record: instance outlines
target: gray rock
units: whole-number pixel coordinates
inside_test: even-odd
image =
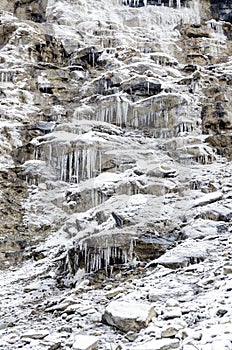
[[[46,337],[48,334],[49,336],[49,330],[36,330],[30,329],[32,330],[29,330],[25,332],[21,335],[21,339],[42,339]]]
[[[183,267],[192,264],[198,263],[206,258],[208,254],[208,250],[211,246],[209,244],[200,242],[196,242],[192,240],[190,240],[172,249],[167,251],[167,252],[157,259],[149,263],[148,266],[156,264],[160,264],[166,267],[173,268]]]
[[[166,328],[161,331],[161,337],[163,338],[167,338],[175,336],[178,332],[179,331],[178,327],[171,326],[167,326]]]
[[[147,326],[151,319],[156,316],[156,312],[151,305],[137,302],[129,301],[128,302],[124,301],[112,301],[107,307],[102,317],[103,322],[107,323],[109,325],[114,326],[125,332],[132,331],[138,331],[143,328]]]
[[[223,274],[226,275],[232,274],[232,265],[225,265],[223,268]]]

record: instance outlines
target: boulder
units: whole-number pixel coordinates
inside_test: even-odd
[[[75,350],[97,350],[98,348],[98,339],[96,336],[84,335],[77,335],[75,338],[75,340],[72,349]]]
[[[112,301],[107,307],[102,317],[102,321],[107,324],[116,327],[121,330],[125,332],[132,331],[139,331],[147,326],[151,319],[156,316],[156,312],[151,305],[137,302],[123,301]]]
[[[225,275],[232,274],[232,265],[225,265],[223,268],[223,274]]]
[[[160,257],[150,262],[147,267],[160,264],[166,267],[173,268],[177,268],[187,266],[190,264],[198,263],[204,260],[208,255],[208,249],[210,248],[208,244],[200,242],[194,242],[193,240],[189,240],[189,241],[182,244],[168,251]]]

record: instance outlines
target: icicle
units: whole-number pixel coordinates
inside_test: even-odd
[[[92,67],[96,66],[95,65],[95,53],[94,48],[91,48],[91,55]]]
[[[133,240],[131,240],[129,250],[129,255],[131,261],[132,259],[134,247]]]
[[[99,171],[101,174],[102,170],[102,152],[100,151],[98,152],[99,160]]]
[[[48,144],[50,145],[48,146],[49,148],[49,150],[48,155],[49,153],[48,159],[48,163],[51,164],[52,156],[52,144]]]
[[[82,160],[81,167],[81,179],[84,179],[85,177],[85,170],[87,162],[87,150],[85,149],[84,148],[81,152],[81,162]]]
[[[73,164],[73,153],[72,151],[69,155],[68,161],[69,159],[68,170],[68,177],[70,183],[72,180],[73,166],[72,168]]]
[[[74,175],[76,179],[76,183],[80,182],[79,181],[79,150],[75,150],[74,153]]]
[[[38,160],[39,156],[38,158],[38,150],[39,152],[38,147],[35,147],[34,152],[33,158],[36,160]]]
[[[87,265],[87,261],[88,251],[87,242],[84,242],[84,253],[85,261],[85,265]]]
[[[60,179],[63,180],[64,174],[64,169],[63,162],[64,164],[64,159],[62,156],[60,159]]]

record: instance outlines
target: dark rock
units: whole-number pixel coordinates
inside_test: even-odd
[[[116,223],[116,226],[121,228],[123,225],[123,219],[117,214],[113,212],[111,213]]]
[[[209,144],[217,150],[218,154],[227,158],[230,160],[232,159],[232,135],[230,134],[219,134],[221,135],[217,135],[209,136],[206,140]]]

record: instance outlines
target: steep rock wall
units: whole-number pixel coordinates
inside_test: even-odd
[[[102,204],[114,195],[135,195],[139,194],[158,197],[161,203],[165,194],[182,193],[189,188],[189,179],[181,186],[178,179],[167,182],[166,178],[175,178],[179,172],[185,177],[182,167],[188,164],[207,164],[215,161],[217,155],[230,154],[220,143],[230,139],[231,125],[231,59],[231,24],[217,19],[227,19],[230,9],[229,2],[223,5],[219,2],[199,1],[125,2],[121,1],[103,2],[55,1],[28,1],[1,2],[1,77],[2,85],[1,94],[2,138],[3,142],[2,153],[3,165],[2,176],[8,178],[9,170],[22,185],[23,196],[28,199],[15,203],[20,214],[5,210],[5,221],[15,223],[7,229],[4,222],[2,228],[7,240],[16,237],[32,239],[37,235],[45,237],[52,231],[58,230],[69,216]],[[152,223],[153,230],[167,233],[176,231],[170,220],[162,219],[165,224]],[[67,221],[64,231],[77,233],[79,224]],[[101,180],[100,175],[108,172],[113,181]],[[3,188],[6,207],[11,192]],[[146,222],[135,228],[136,234],[145,230]],[[108,212],[100,225],[111,220]],[[49,203],[41,204],[45,192]],[[182,220],[178,215],[177,228]],[[13,186],[13,197],[18,197]],[[217,134],[217,139],[207,136]],[[125,222],[129,222],[126,214]]]

